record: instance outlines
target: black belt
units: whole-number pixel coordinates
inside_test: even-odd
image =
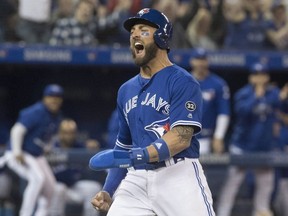
[[[149,170],[154,170],[165,167],[168,167],[178,163],[179,162],[184,160],[185,159],[184,157],[174,158],[174,157],[172,158],[165,161],[149,163],[141,165],[134,166],[133,168],[136,170],[142,169]],[[171,163],[169,163],[169,160],[170,160],[172,159]]]

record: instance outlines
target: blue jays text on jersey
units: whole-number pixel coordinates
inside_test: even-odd
[[[186,71],[176,65],[172,65],[163,69],[155,74],[150,80],[142,78],[140,74],[134,77],[122,85],[118,93],[117,105],[120,123],[120,128],[116,145],[122,148],[145,147],[149,145],[162,136],[172,128],[179,125],[188,125],[194,127],[194,134],[199,133],[202,127],[201,121],[202,115],[202,97],[199,83]],[[194,135],[190,147],[174,157],[178,157],[199,158],[199,144]]]
[[[149,106],[153,107],[156,111],[158,111],[162,108],[165,108],[162,110],[163,114],[169,115],[169,110],[170,104],[161,97],[159,97],[158,99],[157,94],[150,95],[149,91],[146,95],[145,99],[141,101],[141,105],[145,106]],[[124,115],[127,116],[127,115],[130,111],[132,109],[136,107],[137,107],[138,94],[131,99],[128,100],[125,105]]]

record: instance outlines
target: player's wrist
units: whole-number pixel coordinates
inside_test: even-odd
[[[163,161],[171,157],[170,155],[170,151],[168,146],[164,139],[160,138],[156,140],[151,144],[155,147],[156,151],[157,149],[159,161]]]
[[[149,154],[147,148],[132,148],[130,151],[130,157],[132,161],[132,164],[135,165],[143,164],[149,162]]]
[[[113,194],[112,190],[107,188],[102,187],[104,188],[100,191],[103,193],[107,194],[108,197],[112,198]]]

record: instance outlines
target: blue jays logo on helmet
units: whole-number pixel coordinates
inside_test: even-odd
[[[151,26],[157,28],[157,29],[154,34],[154,38],[155,42],[159,48],[164,49],[170,50],[169,41],[172,36],[172,25],[167,17],[162,13],[157,10],[150,8],[144,8],[137,13],[136,16],[128,18],[123,24],[125,29],[130,32],[131,28],[136,24],[143,23],[141,24],[146,24]]]
[[[56,84],[49,84],[51,85],[47,85],[44,90],[43,95],[44,96],[55,96],[62,97],[64,92],[63,88],[60,85]]]
[[[170,130],[170,125],[168,121],[169,118],[167,118],[165,119],[153,122],[152,124],[145,126],[145,130],[153,132],[156,136],[158,138],[160,138],[166,133]]]
[[[142,10],[138,12],[139,16],[143,16],[142,15],[149,12],[151,10],[149,8],[146,8],[142,9]]]

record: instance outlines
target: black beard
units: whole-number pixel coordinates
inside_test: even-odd
[[[158,46],[154,43],[152,43],[148,45],[145,48],[145,54],[143,58],[136,59],[136,57],[135,52],[131,49],[132,56],[136,65],[140,67],[142,67],[146,65],[153,59],[156,57],[156,54],[158,50]]]

